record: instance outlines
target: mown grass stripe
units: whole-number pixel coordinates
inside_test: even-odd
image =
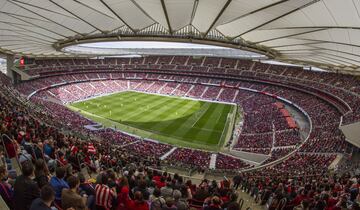
[[[115,121],[124,124],[123,128],[127,129],[127,133],[132,130],[139,134],[143,133],[145,137],[156,138],[173,143],[177,141],[179,145],[202,145],[217,146],[226,123],[228,113],[231,109],[231,105],[192,100],[175,97],[168,97],[159,95],[142,93],[132,91],[128,91],[96,98],[87,101],[71,104],[73,106],[100,117],[105,118],[100,121],[104,122],[108,119],[113,121],[105,123],[110,126]],[[141,129],[144,131],[135,130],[135,128]]]

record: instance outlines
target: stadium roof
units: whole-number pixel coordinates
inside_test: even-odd
[[[66,46],[62,51],[78,54],[86,54],[100,56],[130,56],[137,55],[141,56],[146,55],[176,55],[181,56],[185,55],[190,56],[199,56],[222,57],[238,58],[243,59],[260,60],[267,59],[267,57],[261,54],[253,52],[243,50],[217,46],[211,45],[206,45],[190,43],[167,42],[147,41],[114,41],[110,42],[89,43]]]
[[[5,53],[26,54],[36,56],[58,56],[71,55],[62,51],[63,47],[79,43],[116,40],[146,40],[188,42],[207,44],[211,44],[248,50],[261,53],[276,60],[299,63],[306,63],[318,66],[351,70],[358,69],[360,65],[360,1],[356,0],[0,0],[0,50]]]

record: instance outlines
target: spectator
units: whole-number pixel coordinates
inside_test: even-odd
[[[162,187],[161,190],[161,194],[164,198],[171,197],[173,193],[173,188],[171,186],[171,181],[168,180],[166,183],[166,186]]]
[[[26,210],[30,209],[31,204],[34,200],[40,196],[40,190],[37,183],[30,178],[34,176],[34,168],[31,162],[26,161],[22,165],[22,175],[16,178],[16,180],[14,186],[14,209],[17,210]]]
[[[129,208],[130,199],[129,194],[129,186],[128,181],[126,177],[122,177],[119,184],[119,190],[117,198],[118,198],[118,203],[117,210],[125,210]]]
[[[238,197],[236,193],[234,193],[234,192],[230,194],[230,200],[224,203],[223,202],[222,208],[224,208],[224,209],[229,207],[232,203],[237,203],[237,201]]]
[[[173,195],[174,200],[175,204],[175,206],[176,206],[178,210],[187,210],[188,208],[188,206],[186,202],[180,198],[182,198],[182,195],[180,191],[178,190],[174,190]]]
[[[155,188],[154,192],[153,193],[150,198],[151,204],[151,210],[161,210],[162,208],[165,204],[165,199],[161,196],[161,192],[159,188]]]
[[[238,175],[234,176],[233,179],[234,184],[233,185],[234,189],[237,190],[241,182],[242,177],[241,177],[239,173]]]
[[[238,203],[234,202],[232,203],[230,203],[226,209],[227,210],[239,210],[240,209],[240,205]]]
[[[51,205],[55,198],[55,193],[53,189],[50,185],[46,185],[41,188],[40,197],[41,198],[36,198],[32,203],[30,209],[31,210],[52,210]]]
[[[214,196],[211,198],[211,202],[209,206],[208,204],[208,206],[203,209],[205,210],[222,210],[221,205],[221,200],[218,196]]]
[[[132,193],[133,191],[133,194],[138,191],[140,191],[142,193],[144,200],[149,200],[150,193],[148,192],[147,188],[147,184],[145,180],[142,179],[138,181],[138,184],[135,188],[134,186]]]
[[[79,172],[78,177],[80,181],[79,191],[81,192],[85,192],[88,196],[95,196],[95,188],[93,184],[89,182],[86,182],[85,176],[81,173],[80,174]]]
[[[174,199],[171,197],[167,197],[166,199],[165,206],[163,206],[162,210],[177,210],[177,207],[176,207]]]
[[[57,205],[61,206],[61,195],[63,188],[68,189],[69,187],[68,183],[64,180],[65,175],[66,171],[64,167],[58,167],[55,172],[55,176],[53,176],[50,180],[50,185],[54,188],[55,192],[55,201]]]
[[[62,208],[66,209],[71,207],[75,209],[76,210],[85,210],[86,208],[87,195],[84,192],[83,196],[80,196],[77,191],[80,185],[80,181],[78,177],[72,176],[70,176],[67,181],[68,181],[69,189],[63,188],[61,196]]]
[[[95,194],[96,198],[95,199],[96,209],[99,210],[110,210],[112,207],[114,199],[116,199],[117,196],[115,188],[116,187],[110,188],[107,186],[108,182],[108,177],[106,173],[103,173],[101,176],[101,185],[100,183],[96,185],[95,190]]]
[[[54,144],[52,140],[47,141],[47,139],[44,143],[44,154],[52,158],[54,157]]]
[[[13,209],[13,191],[11,186],[8,182],[7,184],[7,171],[5,167],[6,166],[0,166],[0,194],[3,199],[8,207],[11,209]]]
[[[48,172],[44,161],[43,159],[37,159],[35,162],[35,180],[37,183],[40,189],[45,185],[47,185],[49,181],[48,176],[47,177]]]
[[[131,202],[129,210],[149,210],[149,206],[147,202],[144,201],[142,193],[140,191],[136,191],[138,192],[135,192],[134,196],[134,200]]]
[[[95,187],[92,183],[88,182],[85,181],[85,178],[83,174],[79,172],[78,177],[80,181],[80,184],[79,189],[80,195],[85,194],[87,195],[87,201],[86,206],[90,208],[88,209],[94,209],[95,207]]]

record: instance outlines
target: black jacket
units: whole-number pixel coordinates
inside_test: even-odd
[[[14,186],[14,209],[17,210],[29,210],[32,202],[37,198],[40,196],[40,190],[36,182],[29,178],[22,175],[21,175],[16,178]]]
[[[33,202],[32,202],[30,210],[51,210],[51,208],[46,205],[40,198],[35,199]]]

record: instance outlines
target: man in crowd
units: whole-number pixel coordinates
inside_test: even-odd
[[[55,172],[55,176],[54,176],[50,179],[50,183],[53,188],[55,191],[55,201],[57,205],[61,206],[61,195],[62,191],[64,188],[68,189],[69,187],[68,183],[64,180],[65,175],[66,171],[64,167],[58,167]]]
[[[34,168],[31,162],[27,161],[22,164],[22,176],[21,174],[18,178],[17,176],[14,186],[14,209],[17,210],[26,210],[30,209],[30,206],[33,200],[39,197],[40,197],[40,190],[36,182],[31,179],[34,177]]]
[[[41,188],[40,197],[41,198],[36,198],[32,203],[30,209],[31,210],[51,210],[51,205],[55,198],[55,193],[52,187],[48,185],[46,185]]]
[[[62,190],[62,194],[61,198],[62,204],[62,208],[66,209],[72,207],[76,210],[85,210],[86,208],[86,203],[87,197],[85,193],[83,196],[79,195],[77,191],[80,185],[80,181],[78,177],[72,176],[70,176],[67,181],[70,189],[66,189],[66,188]]]
[[[117,195],[115,188],[111,188],[107,186],[108,182],[108,175],[105,173],[103,173],[101,177],[101,183],[97,184],[95,188],[96,198],[96,209],[99,210],[109,210],[112,208],[113,200],[116,199]]]

